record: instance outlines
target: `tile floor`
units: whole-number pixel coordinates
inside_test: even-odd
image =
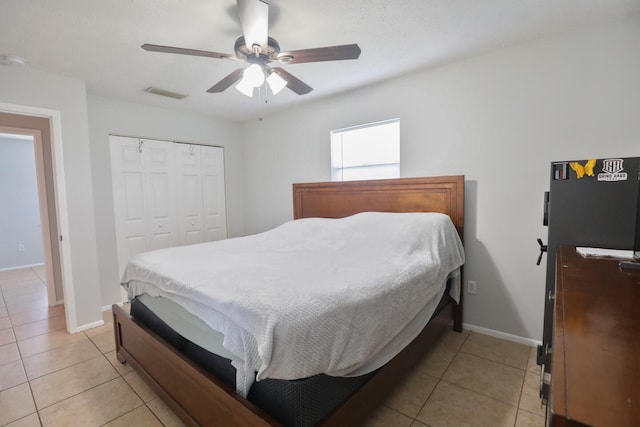
[[[0,426],[28,427],[33,426],[137,426],[179,426],[183,425],[169,409],[129,366],[118,363],[115,356],[111,312],[104,312],[105,326],[72,335],[66,334],[63,306],[48,307],[42,267],[0,272]],[[431,427],[450,426],[531,427],[544,425],[544,411],[537,396],[538,377],[534,349],[526,346],[471,332],[460,333],[448,332],[425,357],[406,381],[399,385],[388,400],[367,421],[367,427]]]

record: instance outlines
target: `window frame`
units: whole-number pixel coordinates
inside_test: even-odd
[[[400,177],[401,158],[400,147],[400,118],[395,118],[358,125],[332,130],[330,132],[330,144],[331,182],[347,181],[365,179],[383,179],[396,178]],[[369,129],[397,123],[397,142],[393,141],[396,145],[393,149],[397,154],[397,162],[395,158],[390,161],[385,161],[373,163],[362,162],[358,164],[346,166],[342,157],[343,141],[336,141],[337,136],[341,137],[349,132],[364,129]],[[345,171],[363,171],[367,169],[380,171],[386,169],[388,171],[375,176],[353,177],[345,178]],[[336,167],[336,154],[340,148],[340,165]],[[336,147],[339,143],[340,147]]]

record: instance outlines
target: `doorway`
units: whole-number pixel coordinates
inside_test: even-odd
[[[39,274],[40,278],[46,280],[43,266],[45,261],[43,253],[42,231],[37,183],[35,147],[34,136],[8,133],[0,133],[0,203],[4,208],[0,210],[0,235],[4,236],[0,242],[0,271],[13,270],[34,267]]]
[[[6,178],[13,181],[2,187],[3,202],[8,208],[3,212],[6,240],[3,249],[4,255],[0,265],[4,269],[15,267],[29,267],[44,263],[44,281],[47,287],[48,306],[58,305],[63,302],[63,295],[57,295],[56,288],[61,289],[59,257],[52,253],[50,238],[50,218],[46,194],[42,141],[40,131],[16,129],[0,125],[0,149],[5,167]],[[57,267],[54,262],[54,255],[57,262]]]
[[[0,133],[27,136],[33,138],[39,203],[43,255],[45,267],[44,271],[47,285],[47,299],[50,306],[64,303],[67,328],[67,332],[76,332],[75,304],[71,279],[71,263],[70,256],[62,256],[69,253],[68,242],[62,241],[63,236],[68,233],[66,210],[66,196],[64,192],[64,180],[61,147],[55,144],[54,137],[59,141],[59,113],[35,108],[0,104]]]

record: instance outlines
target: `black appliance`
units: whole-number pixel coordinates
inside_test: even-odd
[[[637,241],[636,229],[640,233],[640,186],[640,157],[626,158],[584,159],[583,160],[551,162],[549,193],[545,193],[544,224],[548,226],[547,245],[538,239],[541,255],[538,259],[539,264],[543,252],[548,252],[546,280],[544,324],[542,345],[538,347],[537,363],[542,366],[541,397],[546,403],[550,374],[553,328],[553,314],[555,293],[556,249],[557,245],[567,245],[640,251]]]

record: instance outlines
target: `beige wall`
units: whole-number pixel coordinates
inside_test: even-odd
[[[89,143],[86,90],[84,82],[43,72],[27,67],[0,67],[0,103],[11,104],[55,111],[60,116],[60,141],[56,141],[62,147],[64,162],[64,178],[66,185],[66,210],[68,217],[69,234],[64,237],[71,253],[65,255],[72,259],[72,277],[64,279],[73,283],[73,292],[75,296],[75,318],[79,327],[101,321],[100,300],[98,281],[98,265],[93,204],[92,177]]]
[[[191,142],[224,147],[228,235],[232,237],[242,235],[244,230],[242,183],[243,175],[241,144],[239,138],[239,124],[207,116],[136,104],[89,94],[88,100],[91,149],[91,166],[93,174],[93,187],[95,195],[95,214],[98,227],[96,231],[98,244],[100,293],[103,306],[121,301],[120,297],[113,202],[108,134],[114,134],[175,141]]]
[[[467,179],[465,239],[467,253],[466,278],[478,282],[478,295],[466,297],[465,322],[481,327],[534,340],[541,337],[544,278],[544,265],[535,267],[538,248],[535,239],[547,235],[541,223],[543,193],[548,187],[548,166],[555,159],[640,155],[640,78],[640,49],[640,17],[633,18],[587,28],[416,73],[331,98],[327,98],[275,114],[264,111],[264,121],[238,124],[215,118],[133,104],[87,94],[84,82],[27,68],[0,67],[0,102],[50,109],[60,112],[73,276],[78,326],[100,320],[100,308],[117,300],[115,245],[108,156],[108,133],[224,145],[226,158],[229,234],[235,236],[267,229],[292,218],[291,183],[329,180],[329,130],[397,117],[401,120],[402,176],[465,174]]]
[[[542,333],[545,267],[534,265],[538,254],[537,236],[546,239],[546,228],[542,226],[543,192],[548,189],[548,171],[551,160],[640,155],[640,48],[640,17],[628,19],[582,29],[420,72],[273,115],[266,114],[261,124],[249,121],[243,125],[244,157],[245,215],[247,232],[260,232],[292,218],[291,183],[330,180],[330,130],[397,117],[401,120],[401,173],[403,177],[460,174],[466,175],[466,206],[465,239],[467,255],[466,278],[478,282],[478,295],[466,295],[465,322],[480,327],[538,341]]]

